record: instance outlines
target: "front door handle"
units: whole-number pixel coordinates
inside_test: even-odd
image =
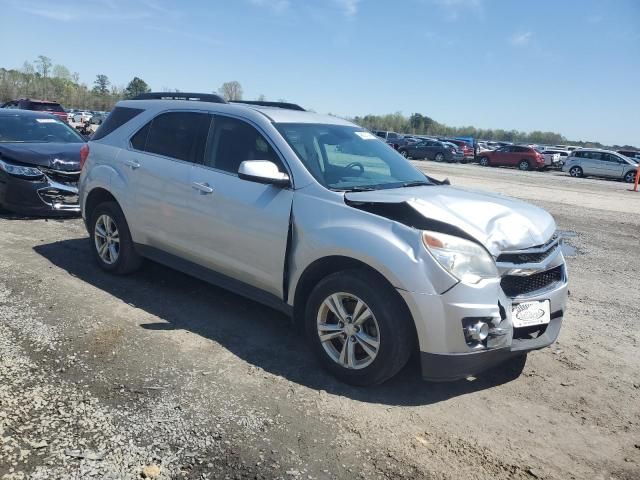
[[[212,194],[213,192],[213,188],[207,183],[192,182],[192,188],[199,191],[202,194]]]
[[[124,162],[124,164],[128,166],[133,170],[140,168],[141,164],[134,160],[126,159],[122,162]]]

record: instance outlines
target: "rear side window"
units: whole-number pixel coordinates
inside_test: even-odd
[[[133,148],[137,150],[144,151],[146,146],[147,137],[151,126],[151,122],[149,122],[141,129],[131,138],[131,144]]]
[[[98,140],[106,136],[120,127],[138,115],[143,112],[143,110],[129,107],[116,107],[105,119],[91,139],[94,140]]]
[[[205,113],[191,112],[167,112],[159,115],[153,119],[147,137],[144,151],[184,161],[201,163],[203,157],[211,116]]]

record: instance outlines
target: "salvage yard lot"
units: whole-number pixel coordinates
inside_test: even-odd
[[[397,377],[379,387],[361,389],[342,385],[320,370],[299,334],[282,314],[149,261],[139,273],[124,278],[104,274],[93,261],[82,220],[33,220],[2,214],[0,220],[0,478],[137,478],[143,473],[160,478],[351,478],[603,478],[636,479],[640,477],[640,301],[640,195],[621,182],[571,178],[561,174],[414,162],[435,178],[449,177],[453,185],[499,192],[529,201],[550,211],[576,253],[568,259],[571,295],[560,340],[549,348],[531,353],[521,374],[517,364],[462,382],[439,384],[423,382],[414,361]]]

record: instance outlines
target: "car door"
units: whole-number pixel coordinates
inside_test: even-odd
[[[511,146],[504,146],[494,151],[493,155],[491,157],[491,164],[500,166],[508,164],[509,158],[510,153],[511,155]]]
[[[134,227],[138,236],[144,244],[184,258],[188,253],[185,232],[185,219],[188,211],[193,190],[190,181],[190,173],[193,163],[202,159],[206,142],[208,127],[212,117],[205,112],[191,111],[170,111],[159,114],[138,131],[131,139],[131,149],[123,153],[119,159],[131,170],[130,175],[135,185],[135,197],[133,205]]]
[[[190,172],[191,193],[185,228],[188,233],[191,254],[199,263],[224,275],[282,298],[284,269],[293,193],[292,189],[259,183],[239,178],[237,173],[241,162],[247,160],[268,160],[274,162],[282,172],[287,172],[283,161],[270,142],[256,127],[241,119],[216,114],[210,129],[203,163],[192,168]]]
[[[615,155],[608,153],[602,153],[601,170],[602,171],[601,175],[604,176],[614,178],[619,178],[623,177],[624,167],[627,163],[623,160]]]
[[[421,159],[426,158],[426,154],[427,144],[429,142],[423,141],[421,141],[409,147],[411,153],[411,157],[415,159]]]

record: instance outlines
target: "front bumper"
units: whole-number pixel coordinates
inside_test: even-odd
[[[35,180],[29,180],[4,174],[0,178],[0,205],[9,210],[23,215],[44,216],[59,216],[76,215],[80,213],[80,207],[78,201],[78,189],[76,184],[57,182],[45,176],[41,179]]]
[[[535,339],[512,339],[510,347],[454,354],[436,354],[421,352],[420,356],[423,379],[433,381],[454,381],[474,375],[495,366],[506,362],[513,357],[525,354],[530,351],[540,349],[550,345],[556,340],[560,330],[563,318],[561,312],[556,312],[556,317],[551,319],[544,333]]]
[[[418,294],[414,292],[399,291],[411,311],[416,327],[421,355],[423,378],[431,380],[454,380],[475,374],[515,356],[548,346],[556,340],[562,324],[568,295],[568,279],[565,262],[558,246],[541,264],[515,264],[497,263],[503,277],[484,280],[474,286],[460,283],[442,294]],[[549,301],[551,320],[546,326],[522,328],[514,328],[512,321],[512,307],[517,304],[535,301]],[[490,335],[485,342],[475,342],[465,337],[464,324],[482,321],[490,325]],[[542,283],[549,279],[549,283]]]

